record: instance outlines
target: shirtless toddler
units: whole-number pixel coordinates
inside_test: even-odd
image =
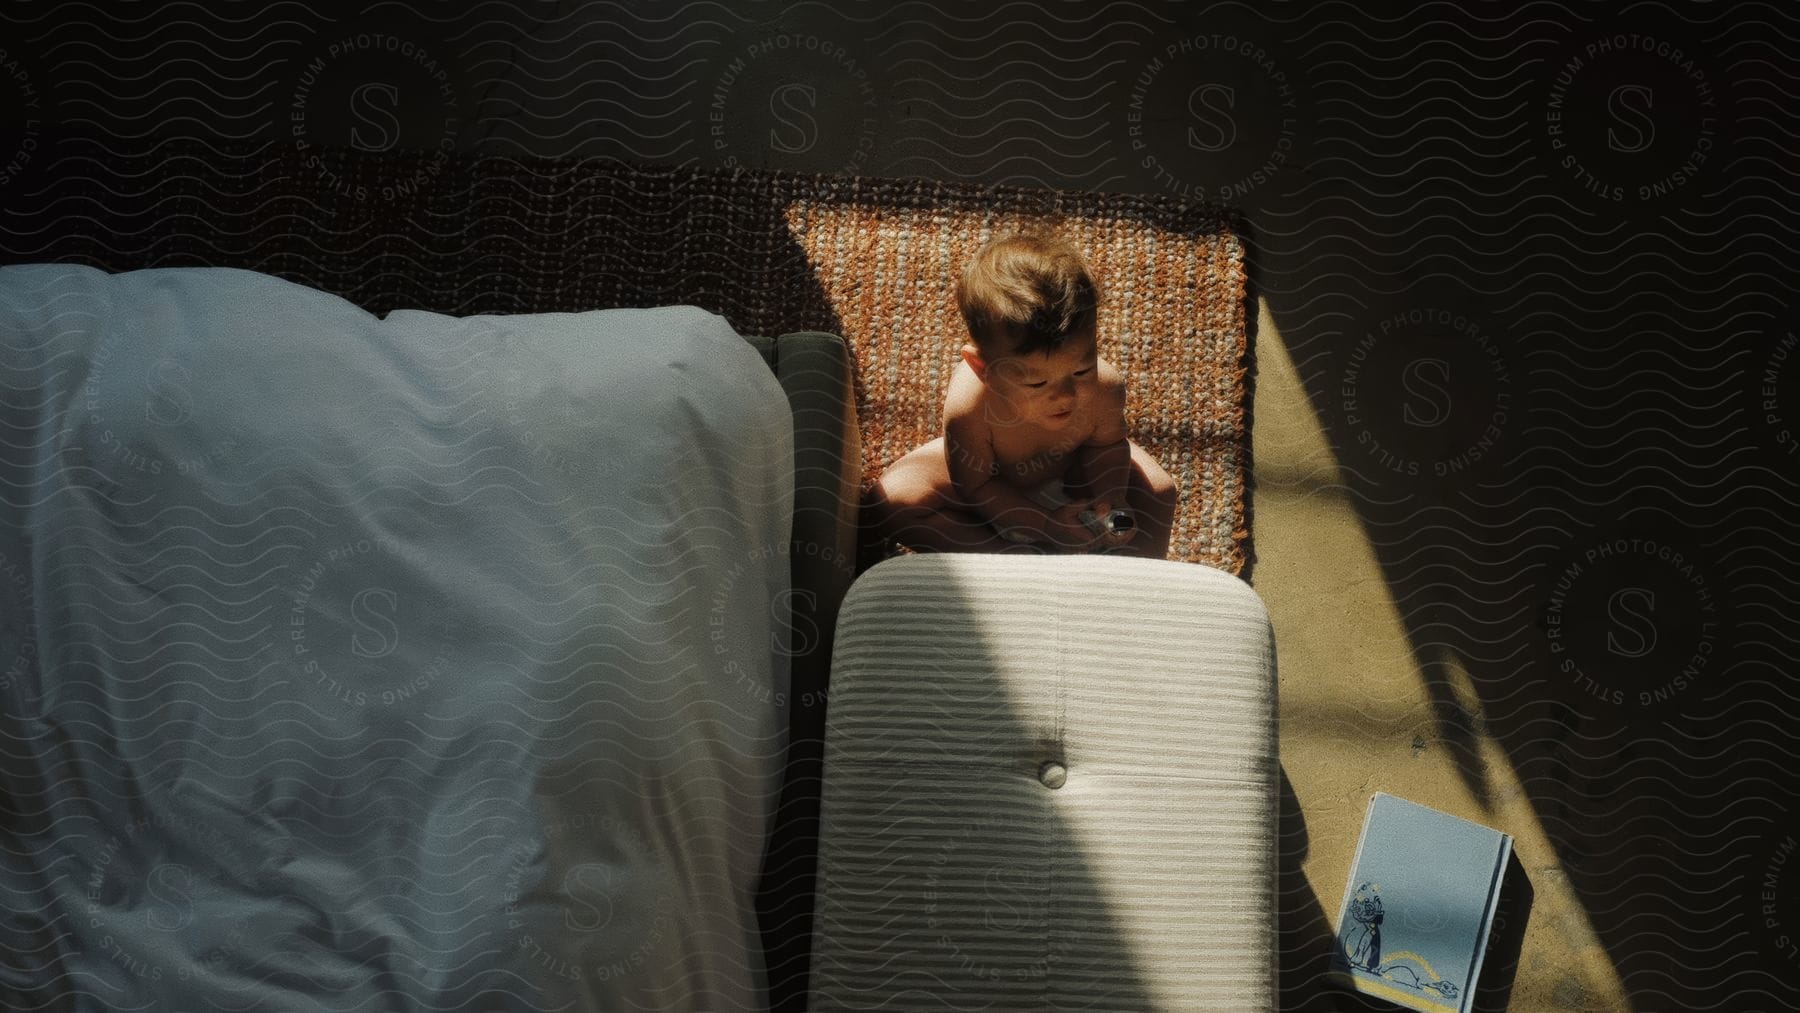
[[[1097,352],[1096,310],[1100,292],[1080,254],[1068,242],[1041,232],[998,238],[981,248],[966,267],[955,293],[971,337],[950,380],[944,407],[944,435],[908,453],[885,470],[865,505],[867,523],[884,546],[896,542],[917,550],[997,552],[1004,551],[1113,552],[1165,559],[1178,492],[1174,482],[1157,462],[1126,436],[1124,377]],[[1134,526],[1114,534],[1098,533],[1080,518],[1085,511],[1104,518],[1114,508],[1126,511]]]

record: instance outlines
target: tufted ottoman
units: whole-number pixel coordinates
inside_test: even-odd
[[[877,565],[854,584],[840,613],[827,724],[811,1010],[1267,1009],[1274,1009],[1277,753],[1273,640],[1266,612],[1249,585],[1221,571],[1193,564],[1116,558],[937,554],[899,557]]]

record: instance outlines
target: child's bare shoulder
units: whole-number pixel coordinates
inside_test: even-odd
[[[1111,361],[1102,357],[1097,359],[1096,367],[1099,402],[1094,430],[1087,441],[1092,444],[1105,444],[1126,438],[1128,428],[1125,418],[1126,396],[1126,384],[1124,375]]]
[[[1102,392],[1122,397],[1126,384],[1124,375],[1111,360],[1097,356],[1096,363],[1098,385]]]
[[[1097,385],[1104,404],[1118,412],[1122,418],[1126,401],[1126,380],[1124,374],[1109,360],[1102,357],[1096,360]]]
[[[981,409],[987,388],[966,362],[958,362],[952,374],[947,388],[943,411],[946,428],[953,424],[965,430],[978,424],[985,416]]]

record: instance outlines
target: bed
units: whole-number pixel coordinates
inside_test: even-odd
[[[834,544],[844,464],[847,376],[826,335],[744,339],[720,316],[692,306],[463,317],[401,309],[379,318],[339,297],[249,270],[191,267],[120,272],[63,264],[0,268],[6,454],[0,549],[5,596],[4,789],[9,821],[0,888],[9,916],[0,990],[8,1009],[762,1009],[768,998],[755,892],[782,786],[800,619],[831,591],[816,558],[792,552],[797,505],[832,518],[810,544]]]

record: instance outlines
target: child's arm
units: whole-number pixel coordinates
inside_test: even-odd
[[[1125,507],[1130,474],[1131,454],[1124,412],[1125,388],[1122,377],[1109,366],[1103,369],[1099,394],[1102,402],[1097,407],[1098,420],[1095,431],[1077,450],[1076,465],[1087,480],[1087,490],[1097,514]]]
[[[1068,546],[1085,545],[1093,540],[1093,535],[1075,519],[1071,509],[1068,517],[1053,516],[1001,478],[995,466],[992,439],[980,411],[946,411],[945,449],[949,475],[962,503],[1005,536],[1021,535],[1029,540]]]

